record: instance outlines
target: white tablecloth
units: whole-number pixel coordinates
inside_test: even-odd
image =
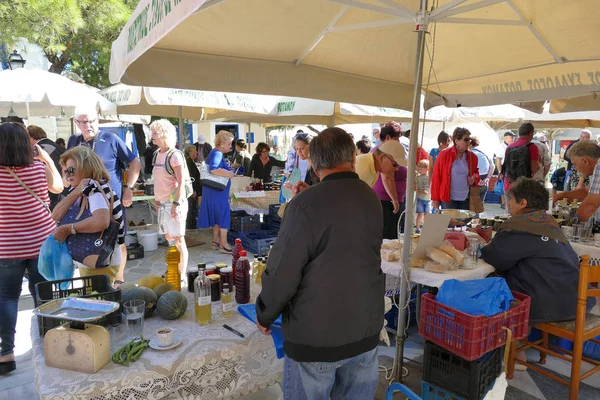
[[[489,264],[480,259],[479,258],[476,268],[471,270],[463,269],[454,270],[443,274],[426,271],[422,268],[411,268],[409,278],[410,282],[433,287],[440,287],[444,281],[449,279],[466,280],[485,278],[489,274],[494,271],[494,268]],[[403,267],[401,261],[395,262],[382,261],[381,268],[384,273],[396,277],[400,277]]]
[[[586,255],[590,256],[590,265],[595,266],[600,265],[600,247],[596,247],[593,243],[587,244],[582,243],[578,242],[570,242],[573,248],[579,256]]]
[[[158,351],[148,348],[139,360],[127,366],[116,365],[111,361],[95,374],[86,374],[49,367],[45,365],[43,339],[38,334],[37,318],[33,317],[31,328],[35,382],[42,400],[57,399],[131,400],[164,399],[206,400],[235,398],[261,390],[282,380],[283,361],[276,358],[275,349],[271,337],[260,334],[255,325],[235,311],[232,318],[214,320],[210,325],[202,326],[195,323],[192,295],[184,288],[188,301],[188,310],[182,318],[172,321],[166,321],[155,315],[144,322],[144,338],[152,339],[157,329],[168,326],[176,329],[176,336],[183,338],[183,343],[175,349],[167,351]],[[111,355],[127,343],[125,324],[110,329],[111,337]],[[240,338],[222,327],[224,322],[246,335],[246,339]]]

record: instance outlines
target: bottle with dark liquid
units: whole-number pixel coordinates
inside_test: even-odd
[[[236,288],[235,293],[235,299],[238,304],[245,304],[249,303],[250,299],[250,264],[247,258],[247,254],[245,250],[240,251],[240,258],[239,258],[235,272],[235,277],[234,279]]]

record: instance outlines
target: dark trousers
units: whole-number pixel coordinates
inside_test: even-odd
[[[188,200],[188,210],[186,222],[186,229],[196,229],[197,227],[197,219],[198,209],[197,211],[198,203],[198,197],[190,197]]]
[[[487,191],[488,193],[488,189],[487,185],[483,185],[485,186],[479,186],[479,196],[482,202],[484,202]]]
[[[444,209],[452,209],[469,210],[469,199],[467,196],[467,200],[461,201],[452,200],[449,202],[441,202],[441,208]]]
[[[383,212],[383,235],[384,239],[398,239],[398,222],[401,214],[405,209],[405,202],[400,202],[400,211],[396,214],[393,213],[393,205],[391,201],[383,201],[382,199],[381,203]],[[404,233],[404,215],[400,222],[400,231]]]
[[[20,260],[10,260],[4,259],[0,260],[0,355],[7,355],[13,353],[15,333],[18,310],[18,303],[22,285],[22,281],[26,270],[28,270],[29,290],[36,304],[35,288],[35,284],[46,280],[38,273],[38,258],[36,258]]]

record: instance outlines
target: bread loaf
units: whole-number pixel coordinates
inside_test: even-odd
[[[433,247],[428,247],[426,251],[427,256],[432,260],[440,264],[449,270],[453,270],[458,268],[458,265],[455,259],[447,254],[441,250],[437,249]]]
[[[424,264],[424,268],[426,271],[438,273],[444,273],[447,271],[447,267],[439,263],[432,261],[426,261]]]
[[[457,250],[450,242],[446,241],[444,241],[438,248],[453,258],[454,258],[458,265],[462,265],[464,261],[465,257],[463,253]]]

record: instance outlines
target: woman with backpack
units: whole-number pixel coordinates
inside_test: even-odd
[[[157,207],[159,233],[164,234],[167,240],[173,240],[180,253],[179,273],[184,274],[187,268],[188,252],[185,240],[186,220],[188,208],[188,202],[185,187],[185,175],[189,176],[183,153],[175,148],[177,137],[176,129],[167,119],[162,119],[153,122],[150,126],[152,133],[152,142],[159,147],[154,154],[153,172],[155,196]]]

